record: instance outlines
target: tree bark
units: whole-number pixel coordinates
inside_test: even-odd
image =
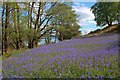
[[[8,40],[7,29],[9,25],[9,21],[10,13],[10,7],[9,3],[6,3],[6,15],[5,26],[5,30],[4,41],[5,49],[5,53],[7,53],[8,49]]]
[[[30,31],[29,34],[32,30],[31,31],[32,27],[32,13],[34,5],[35,2],[32,2],[32,4],[29,15],[30,19],[30,24],[29,29],[30,27]],[[28,41],[28,48],[33,48],[33,42],[31,36],[30,39]],[[30,2],[29,5],[30,7]]]
[[[3,56],[4,50],[4,35],[3,37],[4,33],[4,23],[3,19],[5,8],[4,9],[4,5],[3,3],[3,7],[2,16],[2,49],[1,53]]]
[[[112,22],[110,18],[110,21],[107,15],[106,16],[106,21],[109,27],[112,26]]]
[[[39,18],[41,23],[41,14],[40,16],[41,12],[40,14],[41,6],[41,2],[39,2],[39,7],[38,12],[36,18],[37,16],[36,20],[34,30],[35,28],[34,33],[33,39],[32,42],[33,47],[35,44],[36,48],[38,44],[37,36],[39,33],[39,27],[36,26],[38,26]],[[36,29],[37,27],[37,31]],[[34,38],[35,38],[35,39],[34,40]]]
[[[14,22],[15,32],[17,36],[16,37],[16,41],[15,46],[16,44],[16,50],[20,49],[19,48],[19,39],[18,26],[20,24],[17,24],[17,20],[18,22],[17,17],[16,6],[16,2],[15,5],[13,12],[14,20]]]
[[[19,35],[18,40],[19,38],[19,48],[23,47],[22,48],[24,47],[22,43],[23,43],[21,38],[20,27],[20,9],[18,7],[17,12],[17,22],[18,26],[17,24],[18,27],[18,31]]]
[[[59,35],[58,39],[61,41],[63,41],[63,36],[59,31]]]

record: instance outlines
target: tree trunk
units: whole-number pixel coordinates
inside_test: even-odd
[[[38,26],[39,20],[40,18],[40,24],[41,22],[41,18],[40,14],[42,13],[40,13],[41,7],[41,2],[39,2],[39,7],[38,12],[36,18],[37,16],[35,25],[34,30],[35,28],[33,39],[33,47],[35,45],[36,48],[38,45],[38,41],[37,37],[39,37],[36,35],[41,34],[39,32],[41,31],[39,29],[41,28],[36,26]],[[37,31],[36,29],[37,28]],[[35,39],[34,40],[34,38],[35,38]]]
[[[19,42],[17,38],[16,40],[16,50],[20,49],[19,48]]]
[[[20,49],[19,48],[19,36],[18,29],[17,20],[18,22],[17,18],[16,7],[15,8],[13,12],[14,20],[14,22],[15,32],[17,36],[16,37],[16,41],[15,46],[16,44],[16,50]],[[15,6],[16,6],[16,5],[15,4]]]
[[[4,9],[4,5],[3,3],[3,7],[2,16],[2,50],[1,54],[3,55],[4,51],[4,39],[3,41],[4,37],[3,34],[4,36],[4,23],[3,19],[5,8]]]
[[[19,38],[18,36],[19,44],[19,48],[23,47],[22,48],[24,47],[22,43],[23,43],[21,38],[20,27],[20,11],[18,7],[17,12],[17,22],[18,30],[18,34]]]
[[[36,39],[35,43],[35,47],[39,46],[38,45],[38,41]]]
[[[31,48],[35,47],[34,46],[34,40],[32,40],[31,44]]]
[[[55,36],[55,42],[54,40],[55,44],[57,40],[57,30]]]
[[[9,21],[10,13],[10,7],[8,2],[6,5],[6,15],[5,26],[5,30],[4,41],[5,49],[5,53],[7,53],[8,49],[8,40],[7,29],[9,25]]]
[[[109,25],[110,26],[112,26],[112,20],[110,18]]]
[[[112,22],[110,18],[110,21],[107,15],[106,16],[106,21],[109,27],[112,26]]]
[[[30,8],[28,6],[28,28],[30,28]],[[28,44],[28,48],[31,48],[31,40],[29,36]],[[29,5],[30,7],[30,3],[29,1]]]
[[[112,26],[112,22],[109,22],[108,25],[109,27]]]
[[[61,41],[63,41],[63,35],[61,35]]]
[[[32,2],[32,4],[29,15],[27,16],[30,18],[30,22],[29,22],[30,24],[29,29],[30,27],[30,31],[29,34],[31,32],[32,26],[32,13],[34,5],[34,2]],[[28,48],[33,48],[33,39],[30,37],[28,41]],[[29,5],[30,7],[30,2]]]
[[[61,41],[63,41],[63,36],[60,32],[59,39]]]
[[[28,42],[28,48],[31,48],[31,39],[29,39]]]

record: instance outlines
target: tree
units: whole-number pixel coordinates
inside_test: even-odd
[[[36,15],[36,18],[33,19],[31,14],[31,20],[34,20],[30,22],[32,23],[30,24],[34,23],[32,24],[35,25],[30,28],[34,30],[33,31],[34,33],[32,34],[34,34],[31,39],[31,44],[30,42],[31,47],[28,48],[32,48],[36,45],[37,47],[39,39],[44,35],[48,32],[46,31],[50,31],[49,30],[45,30],[45,29],[47,26],[47,25],[52,17],[51,14],[47,14],[46,11],[52,8],[55,4],[56,3],[51,2],[47,3],[49,2],[39,2],[37,8],[38,6],[37,11],[33,11],[33,15]],[[46,8],[47,5],[48,7],[48,3],[50,5],[49,8]],[[33,10],[36,9],[34,6],[32,6]],[[30,14],[32,12],[31,10]],[[43,26],[42,28],[40,27]],[[40,33],[43,32],[42,34]],[[31,32],[32,32],[31,30],[30,33]]]
[[[14,25],[16,37],[16,41],[15,42],[17,43],[15,43],[17,51],[20,47],[19,44],[19,29],[18,31],[19,25],[19,7],[17,3],[12,3],[13,11],[13,13]]]
[[[114,16],[116,16],[116,19],[120,27],[120,1],[118,2],[114,2],[114,13],[118,14]]]
[[[77,24],[76,16],[77,16],[74,11],[73,11],[71,6],[69,4],[69,6],[65,3],[59,3],[55,6],[54,7],[51,11],[51,12],[55,12],[53,15],[53,17],[51,21],[51,25],[55,25],[57,27],[54,27],[55,29],[59,34],[58,35],[58,39],[61,41],[65,39],[71,39],[71,38],[76,36],[76,35],[80,34],[79,28],[81,27]]]
[[[32,4],[30,8],[30,12],[28,16],[31,16],[29,17],[30,19],[30,27],[29,25],[30,32],[29,33],[33,32],[32,31],[32,16],[34,4],[36,2],[32,2]],[[33,45],[32,36],[31,36],[28,42],[28,48],[33,48]],[[29,5],[30,7],[30,2]]]
[[[4,20],[3,16],[4,17],[5,5],[3,3],[2,9],[3,7],[2,14],[1,20],[2,22],[2,37],[1,42],[2,40],[1,44],[2,43],[1,47],[2,49],[1,53],[3,56],[4,48],[4,22],[3,18]]]
[[[2,24],[2,45],[2,52],[4,48],[5,52],[7,52],[9,47],[9,49],[16,49],[16,50],[27,47],[28,48],[38,47],[37,46],[39,41],[44,37],[46,38],[46,43],[51,43],[51,34],[52,36],[53,32],[56,32],[57,37],[59,37],[62,35],[63,40],[65,39],[69,39],[79,34],[79,25],[77,24],[76,15],[74,11],[73,11],[70,3],[58,2],[38,2],[40,3],[32,2],[4,2],[2,10],[2,16],[1,20]],[[64,33],[66,34],[63,34]],[[69,33],[71,34],[68,34]]]
[[[6,16],[5,23],[5,29],[4,40],[5,52],[5,54],[8,50],[8,35],[7,30],[9,26],[9,22],[10,14],[10,4],[8,3],[6,3],[6,11],[5,18]]]
[[[59,32],[58,37],[59,40],[62,41],[68,39],[69,39],[80,36],[81,32],[79,30],[80,26],[77,24],[75,24],[69,27],[63,26],[61,26],[57,27],[57,31]]]
[[[91,8],[92,11],[95,16],[95,20],[97,24],[97,26],[103,26],[107,24],[109,26],[111,26],[113,21],[117,20],[116,19],[115,14],[116,16],[116,12],[113,10],[116,9],[116,8],[113,2],[96,2]]]

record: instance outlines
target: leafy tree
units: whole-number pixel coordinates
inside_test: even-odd
[[[107,24],[109,26],[111,26],[113,21],[116,21],[116,11],[114,11],[118,9],[117,8],[115,5],[117,3],[111,2],[96,2],[91,8],[91,9],[95,16],[95,21],[97,22],[97,26],[103,26]]]
[[[114,2],[113,6],[114,6],[113,10],[117,21],[120,26],[120,1],[118,2]]]
[[[5,53],[6,51],[7,53],[8,49],[17,49],[26,48],[24,47],[32,48],[38,45],[38,43],[44,36],[46,39],[46,43],[50,43],[51,41],[51,37],[53,30],[56,31],[56,35],[60,38],[61,34],[62,36],[61,40],[67,39],[72,39],[70,38],[74,37],[79,34],[79,25],[77,24],[76,15],[74,11],[72,10],[71,3],[57,2],[38,2],[40,3],[32,2],[4,2],[3,4],[2,11],[2,15],[1,19],[2,25],[2,52],[4,48]],[[64,33],[66,34],[63,34]]]
[[[19,49],[20,47],[19,42],[20,44],[19,37],[19,29],[18,31],[19,25],[19,7],[17,3],[12,3],[13,13],[14,26],[16,37],[15,38],[16,40],[15,41],[16,49]]]
[[[71,39],[71,38],[76,36],[76,35],[80,34],[79,28],[81,27],[77,24],[76,15],[74,11],[73,11],[71,6],[69,4],[69,6],[65,3],[60,3],[55,6],[54,7],[51,11],[51,12],[55,12],[53,11],[57,12],[53,14],[53,17],[51,21],[51,25],[56,25],[55,30],[59,33],[58,37],[60,37],[58,39],[62,41],[62,40],[67,39]],[[58,11],[55,11],[56,10]]]
[[[80,26],[77,24],[75,24],[69,27],[63,26],[61,26],[57,27],[57,31],[59,32],[58,37],[58,38],[60,41],[73,38],[73,37],[77,37],[80,36],[81,32],[79,30]]]

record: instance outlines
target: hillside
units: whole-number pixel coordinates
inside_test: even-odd
[[[120,33],[120,29],[117,24],[113,24],[115,25],[108,27],[110,26],[106,26],[106,27],[102,29],[98,29],[94,31],[92,31],[86,35],[90,36],[99,35],[109,34]]]
[[[118,34],[114,34],[110,35],[107,35],[98,37],[82,38],[74,39],[66,41],[58,42],[58,43],[41,46],[32,49],[12,56],[5,60],[3,60],[2,69],[4,79],[5,78],[110,78],[108,77],[113,78],[119,77],[120,73],[118,69],[118,49],[120,49],[120,48],[118,45]]]

